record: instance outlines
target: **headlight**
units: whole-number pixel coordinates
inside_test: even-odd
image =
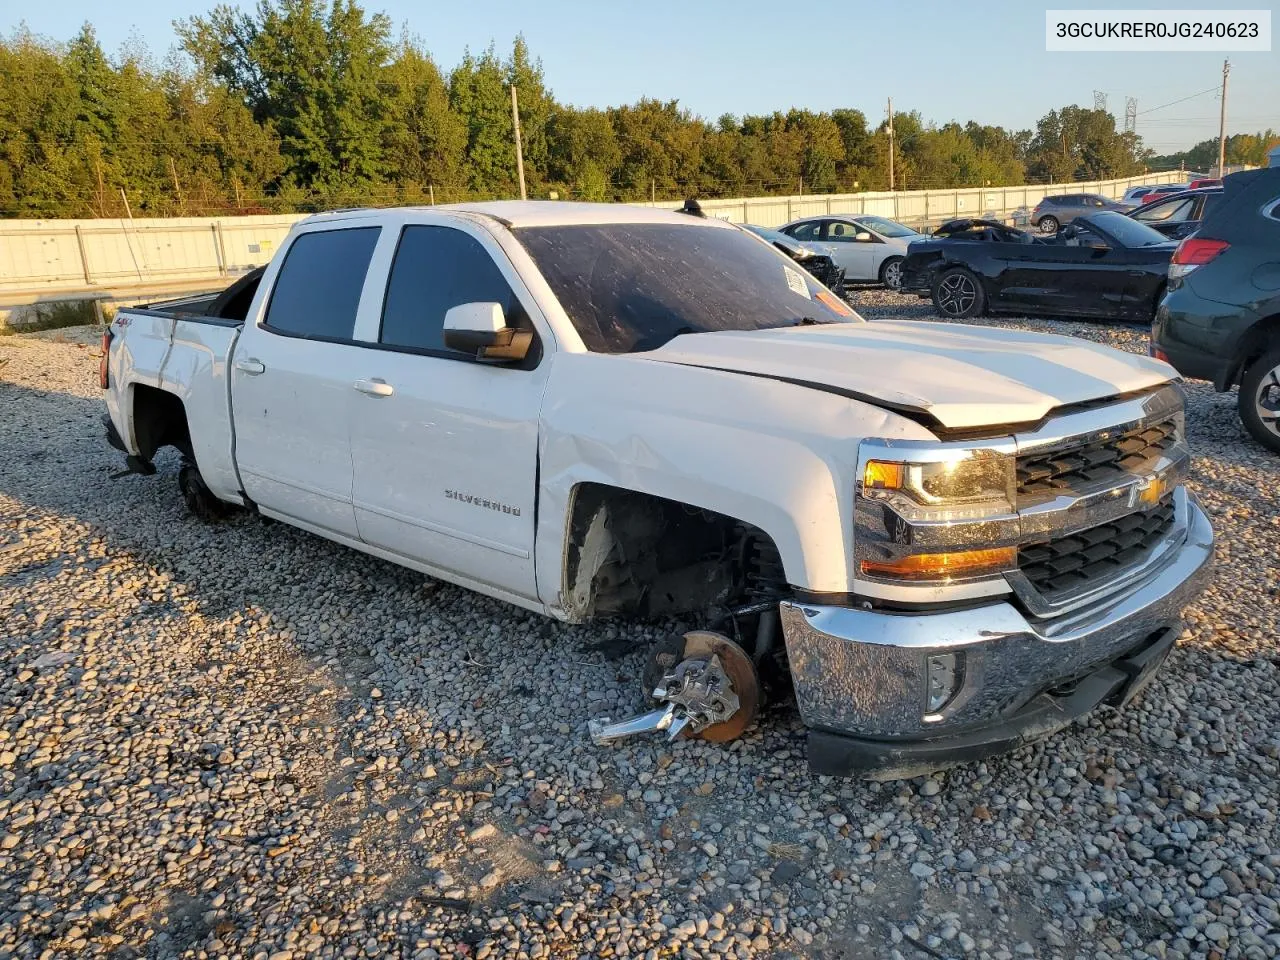
[[[1015,459],[1011,450],[1000,450],[998,442],[987,448],[973,446],[906,449],[872,441],[863,447],[856,501],[855,550],[859,579],[921,585],[996,578],[1017,565],[1017,537]]]
[[[864,469],[864,489],[874,495],[876,491],[902,491],[918,503],[930,506],[938,506],[990,501],[1008,503],[1012,498],[1014,477],[1013,460],[1001,457],[965,459],[956,458],[938,462],[912,463],[876,460],[869,460]]]

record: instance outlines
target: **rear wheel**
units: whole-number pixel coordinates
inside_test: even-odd
[[[186,506],[191,513],[202,521],[209,523],[215,522],[225,517],[227,512],[227,505],[221,501],[209,490],[195,464],[185,460],[178,475],[179,487]]]
[[[1248,366],[1242,378],[1238,395],[1238,408],[1243,424],[1254,439],[1273,452],[1280,453],[1280,347],[1273,347]]]
[[[901,286],[903,257],[891,257],[883,262],[880,269],[880,281],[884,286],[893,291],[899,290]]]
[[[937,312],[946,317],[954,319],[964,319],[979,315],[985,307],[985,295],[979,280],[972,272],[964,268],[953,268],[945,271],[935,279],[932,289],[932,300]]]
[[[1052,234],[1058,231],[1060,224],[1056,217],[1050,215],[1042,217],[1036,224],[1041,233],[1046,234]]]

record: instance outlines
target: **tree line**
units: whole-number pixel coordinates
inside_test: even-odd
[[[1247,165],[1257,167],[1267,165],[1267,151],[1280,143],[1280,132],[1269,129],[1251,134],[1230,134],[1226,139],[1224,155],[1226,166]],[[1220,146],[1217,137],[1199,142],[1185,151],[1154,157],[1151,162],[1159,165],[1161,169],[1185,169],[1193,171],[1206,171],[1217,166]]]
[[[0,42],[0,215],[31,217],[167,216],[300,211],[346,206],[511,197],[517,194],[510,87],[518,91],[528,194],[599,201],[887,190],[890,141],[886,126],[853,107],[817,112],[799,108],[757,116],[698,117],[675,101],[646,100],[602,109],[561,104],[545,84],[542,65],[519,37],[504,57],[493,48],[467,55],[446,74],[413,35],[396,35],[389,19],[348,0],[263,0],[251,11],[223,5],[176,23],[181,46],[160,63],[135,42],[109,58],[88,23],[69,43],[52,42],[22,29]],[[1136,135],[1118,132],[1111,114],[1072,105],[1048,112],[1031,132],[976,123],[928,124],[917,111],[894,114],[894,179],[897,190],[1105,179],[1140,174],[1152,158]]]

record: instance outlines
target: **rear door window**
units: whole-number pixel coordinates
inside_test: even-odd
[[[1136,215],[1134,219],[1144,222],[1183,222],[1191,216],[1195,203],[1195,198],[1188,197],[1183,199],[1173,199],[1156,204]]]
[[[471,302],[497,302],[502,306],[509,326],[526,327],[530,325],[513,291],[490,254],[473,236],[454,228],[434,225],[412,225],[404,227],[391,269],[381,323],[379,342],[386,345],[459,358],[467,355],[446,349],[443,340],[444,315],[452,307]]]
[[[841,221],[829,221],[825,240],[836,242],[854,242],[872,240],[871,235],[867,229],[851,222]]]
[[[819,241],[822,224],[821,220],[808,221],[794,225],[786,231],[789,235],[800,241]]]
[[[362,227],[303,233],[291,244],[272,291],[263,324],[274,332],[304,338],[345,341],[352,339],[361,294],[380,228]]]

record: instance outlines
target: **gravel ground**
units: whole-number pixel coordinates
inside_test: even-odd
[[[1277,461],[1244,437],[1231,398],[1192,383],[1188,421],[1196,457],[1193,484],[1219,532],[1220,567],[1171,660],[1139,703],[997,760],[907,782],[878,784],[810,777],[795,709],[780,705],[733,747],[640,740],[601,750],[587,740],[587,720],[638,706],[637,653],[662,625],[618,624],[568,628],[248,515],[208,528],[186,514],[176,491],[176,457],[161,458],[158,476],[112,479],[121,459],[103,443],[92,330],[0,339],[0,957],[597,957],[1050,958],[1276,957],[1280,952],[1277,657]],[[1080,323],[991,320],[991,325],[1062,331],[1142,352],[1142,332]],[[929,315],[921,302],[873,290],[854,294],[866,316]]]

